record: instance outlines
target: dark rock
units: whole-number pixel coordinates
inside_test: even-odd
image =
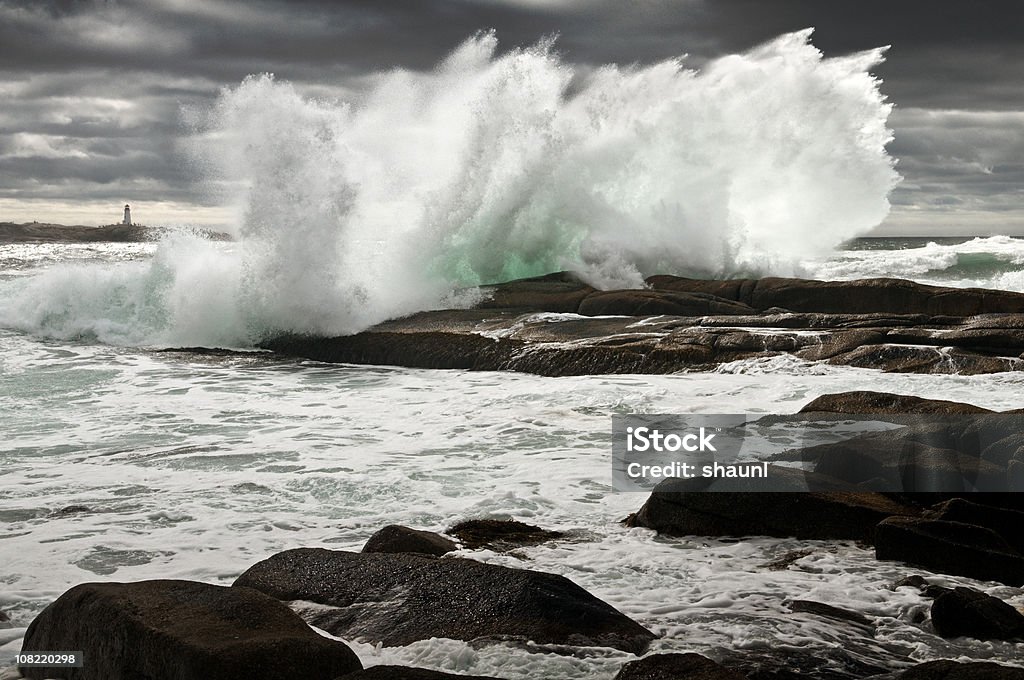
[[[364,553],[374,552],[381,553],[416,553],[440,556],[457,549],[457,545],[452,541],[434,532],[413,529],[398,525],[388,525],[379,530],[370,537],[362,549]]]
[[[956,446],[957,432],[949,432],[949,425],[933,418],[903,417],[907,421],[922,420],[922,425],[858,436],[837,443],[818,445],[786,453],[776,458],[814,462],[814,472],[855,484],[862,484],[873,490],[889,492],[948,492],[1001,491],[1006,488],[1006,469],[952,448],[940,448],[943,444]]]
[[[864,678],[886,672],[895,665],[905,663],[906,659],[887,650],[883,650],[871,639],[866,636],[851,635],[844,631],[842,643],[823,647],[798,648],[792,645],[778,645],[773,648],[748,648],[740,650],[726,649],[717,652],[722,664],[728,668],[744,675],[750,680],[850,680],[856,678]]]
[[[488,297],[477,306],[482,309],[516,309],[540,312],[575,313],[583,300],[596,290],[571,272],[558,272],[552,274],[481,287],[481,291]]]
[[[982,580],[993,580],[1015,586],[1024,585],[1024,558],[1012,549],[1004,539],[990,529],[963,523],[903,517],[893,517],[880,522],[875,533],[876,559],[902,561],[942,573],[972,577]]]
[[[379,332],[367,331],[356,335],[322,338],[304,335],[282,335],[261,343],[260,347],[284,355],[301,357],[331,363],[348,363],[402,366],[412,368],[481,370],[501,370],[511,354],[525,346],[522,341],[507,339],[496,340],[473,333],[433,332],[412,333],[383,331]]]
[[[786,279],[707,281],[661,276],[649,278],[650,289],[596,291],[570,271],[482,287],[488,297],[475,309],[427,311],[388,321],[349,337],[280,336],[265,339],[259,346],[281,354],[330,362],[393,365],[421,368],[477,370],[512,370],[552,376],[627,373],[670,373],[685,369],[704,369],[740,359],[789,352],[807,359],[899,372],[972,374],[1024,369],[1024,313],[965,317],[966,309],[1013,308],[1020,313],[1022,294],[923,287],[908,281],[827,282]],[[538,312],[572,312],[594,316],[550,318]],[[819,334],[792,334],[785,329],[812,329]]]
[[[957,348],[943,348],[927,346],[914,346],[899,344],[882,344],[864,346],[845,353],[834,355],[828,360],[829,364],[881,370],[885,372],[902,373],[975,375],[1020,370],[1021,362],[1016,358],[999,357]]]
[[[984,640],[1003,640],[1024,639],[1024,616],[1012,606],[999,599],[976,590],[964,587],[957,587],[938,596],[932,604],[931,613],[934,628],[939,635],[946,638],[967,637]]]
[[[901,314],[912,313],[966,317],[982,314],[1010,312],[1015,313],[1024,312],[1024,294],[984,289],[962,289],[931,286],[900,279],[881,278],[846,281],[823,281],[777,278],[765,278],[756,282],[749,299],[739,299],[757,309],[779,307],[797,312],[814,312],[848,314],[879,313]]]
[[[800,413],[811,413],[824,412],[848,414],[894,414],[898,415],[915,414],[958,415],[964,414],[991,413],[988,409],[958,402],[928,399],[912,396],[870,391],[854,391],[822,395],[800,409]]]
[[[706,657],[693,653],[669,653],[651,655],[638,660],[629,662],[623,665],[613,680],[746,680],[745,676],[735,671],[726,668]]]
[[[949,660],[940,660],[919,664],[904,671],[877,676],[872,680],[1024,680],[1024,668],[1007,666],[989,662],[980,662],[960,663]]]
[[[153,240],[152,230],[144,226],[115,224],[96,227],[77,225],[63,225],[40,223],[30,223],[18,224],[6,222],[0,224],[0,243],[35,242],[135,242]]]
[[[655,275],[647,278],[645,282],[651,289],[688,293],[703,293],[749,305],[750,294],[756,284],[756,280],[748,279],[731,279],[721,280],[695,279],[666,275]]]
[[[578,314],[589,316],[621,315],[628,316],[650,316],[667,315],[680,316],[723,315],[737,315],[750,314],[754,312],[749,306],[704,293],[680,293],[652,290],[624,290],[620,291],[595,292],[585,298],[578,307]]]
[[[1010,461],[1007,471],[1007,480],[1008,484],[1007,488],[1009,492],[1014,493],[1024,492],[1024,461],[1016,459]]]
[[[388,665],[378,665],[342,677],[336,680],[444,680],[448,679],[469,680],[499,680],[490,676],[485,676],[453,674],[419,668]]]
[[[484,548],[502,552],[519,547],[534,545],[561,538],[566,535],[561,532],[545,530],[536,526],[512,520],[474,519],[458,523],[449,529],[447,533],[458,538],[464,547],[472,549]]]
[[[878,523],[889,516],[913,514],[913,510],[875,493],[842,491],[800,491],[808,478],[821,487],[827,486],[824,479],[789,468],[770,468],[769,476],[777,483],[791,481],[793,490],[788,492],[757,492],[755,486],[743,491],[738,484],[735,491],[698,491],[692,482],[700,480],[666,479],[658,485],[642,508],[626,520],[627,525],[650,528],[668,535],[736,536],[761,535],[807,539],[839,539],[870,540]]]
[[[876,345],[884,341],[884,334],[876,330],[870,329],[857,329],[830,333],[817,339],[817,341],[795,353],[801,358],[811,361],[818,361],[832,358],[839,355],[847,353],[866,345]]]
[[[361,668],[358,658],[345,644],[318,635],[282,603],[252,589],[224,587],[186,581],[147,581],[132,583],[87,583],[72,588],[46,608],[28,627],[21,651],[79,650],[84,653],[85,667],[66,673],[68,680],[275,680],[294,677],[329,680]],[[41,679],[53,676],[52,668],[22,668],[25,678]]]
[[[944,502],[929,510],[925,516],[929,519],[941,520],[981,526],[993,531],[1003,538],[1013,550],[1024,555],[1024,512],[974,503],[962,498],[956,498]]]
[[[251,567],[235,581],[235,586],[248,586],[285,601],[301,600],[318,604],[304,615],[308,622],[336,635],[394,647],[433,637],[486,641],[511,640],[530,641],[542,645],[578,645],[610,647],[641,654],[655,635],[562,576],[453,558],[440,559],[405,553],[354,553],[316,549],[296,549],[280,553]]]

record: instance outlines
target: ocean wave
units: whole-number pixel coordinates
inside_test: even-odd
[[[89,335],[117,344],[181,343],[246,345],[278,332],[353,333],[390,317],[453,304],[452,291],[462,287],[573,268],[598,287],[637,287],[652,272],[724,277],[741,273],[799,274],[803,263],[876,226],[889,212],[888,194],[899,178],[885,147],[892,137],[886,123],[890,108],[870,70],[882,60],[882,49],[827,59],[811,44],[808,30],[785,35],[748,52],[719,58],[697,72],[675,59],[651,65],[581,70],[562,60],[549,41],[499,54],[493,33],[475,35],[429,73],[395,71],[379,74],[363,97],[344,102],[311,99],[269,75],[253,76],[224,92],[214,109],[194,122],[204,130],[203,167],[216,169],[212,177],[238,189],[238,241],[232,250],[181,238],[162,242],[151,263],[55,268],[3,291],[0,325],[58,337]]]

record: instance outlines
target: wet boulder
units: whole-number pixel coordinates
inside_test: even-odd
[[[613,680],[746,680],[744,675],[724,667],[714,661],[696,653],[669,653],[652,655],[624,664]]]
[[[891,516],[915,514],[912,509],[876,493],[850,490],[848,486],[825,477],[784,467],[769,466],[773,492],[765,492],[759,488],[759,480],[730,480],[725,484],[716,482],[716,491],[703,490],[691,480],[671,478],[659,483],[641,509],[626,520],[627,525],[650,528],[667,535],[738,536],[760,535],[809,539],[837,539],[870,540],[879,522]],[[807,491],[812,487],[820,490]]]
[[[949,660],[939,660],[919,664],[906,670],[875,676],[872,680],[1024,680],[1024,668],[1009,666],[988,662],[975,662],[961,663]]]
[[[976,590],[964,587],[957,587],[938,596],[933,603],[931,609],[932,623],[937,633],[944,638],[967,637],[983,640],[1024,640],[1024,616],[1012,606],[1001,600]]]
[[[314,680],[330,680],[362,668],[357,656],[343,643],[318,635],[284,604],[250,588],[231,588],[187,581],[158,580],[129,583],[87,583],[71,588],[40,613],[27,630],[21,651],[74,650],[83,651],[84,667],[62,672],[67,680],[276,680],[293,677]],[[21,672],[27,679],[53,678],[53,668],[25,668]]]
[[[957,522],[903,517],[893,517],[880,522],[875,533],[876,558],[880,560],[895,560],[917,565],[937,572],[986,580],[992,580],[1015,586],[1024,585],[1024,556],[1014,550],[1005,540],[992,530],[979,526]]]
[[[505,640],[547,645],[603,646],[641,654],[655,635],[566,578],[554,574],[452,558],[441,559],[405,553],[357,553],[304,548],[281,552],[253,566],[237,579],[234,586],[254,588],[280,600],[291,601],[308,622],[337,636],[396,647],[432,637],[484,642]]]
[[[954,415],[992,413],[988,409],[959,402],[929,399],[913,396],[871,391],[851,391],[823,395],[813,400],[800,409],[800,413],[817,413],[822,412],[848,414],[891,414],[895,415],[918,414]]]
[[[993,531],[1006,541],[1009,546],[1019,553],[1024,554],[1024,512],[1017,510],[975,503],[963,498],[953,498],[933,507],[925,513],[927,519],[956,522],[984,527]]]
[[[456,543],[437,533],[414,529],[398,525],[388,525],[379,530],[370,537],[362,549],[363,553],[416,553],[429,555],[440,556],[457,549]]]

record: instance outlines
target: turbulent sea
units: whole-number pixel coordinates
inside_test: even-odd
[[[261,354],[219,356],[99,343],[95,338],[55,339],[40,331],[0,330],[0,555],[0,609],[10,615],[13,627],[0,630],[0,666],[9,663],[31,618],[64,590],[81,581],[180,578],[227,584],[253,563],[283,549],[306,545],[357,551],[373,531],[392,522],[441,531],[462,518],[513,517],[551,529],[581,530],[586,540],[525,548],[512,555],[466,550],[475,559],[559,573],[570,578],[661,635],[653,649],[696,651],[718,658],[729,649],[754,654],[774,648],[829,657],[840,645],[862,660],[957,658],[1016,660],[1014,645],[943,640],[913,621],[930,603],[909,588],[892,593],[885,586],[921,569],[874,561],[872,551],[851,543],[758,539],[743,542],[664,538],[617,523],[644,502],[645,494],[611,492],[610,415],[623,412],[793,412],[816,395],[844,390],[873,389],[964,401],[998,409],[1019,407],[1024,375],[1013,373],[973,376],[896,375],[782,359],[755,360],[726,365],[714,372],[655,376],[537,377],[533,375],[416,370],[275,360]],[[995,237],[979,239],[863,239],[808,267],[821,278],[900,275],[947,285],[1013,287],[1024,268],[1024,240]],[[352,644],[366,665],[390,662],[514,678],[611,677],[627,656],[607,649],[581,658],[431,639],[398,649]],[[0,245],[0,282],[6,289],[62,268],[142,266],[153,258],[154,244]],[[816,600],[862,612],[879,626],[875,639],[850,646],[843,624],[787,611],[788,598]],[[940,576],[942,582],[971,584],[1021,606],[1024,590]],[[771,571],[762,565],[795,549],[812,551],[787,570]]]
[[[494,34],[475,35],[430,72],[389,71],[367,79],[367,90],[352,101],[312,99],[267,75],[248,78],[191,121],[203,134],[198,170],[234,193],[224,201],[239,208],[232,242],[212,242],[183,234],[150,244],[0,245],[0,609],[12,619],[0,632],[0,666],[10,663],[33,616],[70,586],[85,581],[178,578],[228,584],[250,565],[281,550],[305,545],[354,550],[386,523],[443,531],[461,518],[512,517],[550,529],[579,531],[581,539],[527,548],[510,555],[468,550],[474,559],[561,573],[662,636],[652,649],[797,657],[887,665],[895,659],[972,658],[1021,662],[1011,644],[941,640],[917,622],[930,603],[907,587],[891,593],[886,585],[920,569],[874,561],[872,550],[849,543],[762,539],[727,541],[662,538],[618,523],[646,497],[611,491],[611,415],[622,413],[789,413],[822,393],[870,389],[965,401],[996,409],[1019,407],[1024,372],[973,376],[892,375],[781,358],[742,361],[702,373],[546,378],[529,375],[415,370],[277,360],[250,348],[277,332],[350,333],[413,311],[473,304],[477,285],[571,269],[599,288],[639,287],[645,275],[854,277],[895,276],[946,285],[1024,289],[1024,241],[1010,238],[855,241],[885,219],[899,177],[889,153],[888,103],[873,72],[885,50],[825,59],[804,30],[691,70],[682,58],[651,65],[578,68],[563,61],[550,42],[499,53]],[[627,655],[605,649],[570,657],[433,639],[396,649],[352,644],[365,664],[396,663],[510,678],[611,678]],[[873,639],[851,634],[843,624],[788,611],[791,598],[815,600],[861,612],[878,626]],[[784,571],[762,566],[794,550],[810,551]],[[1022,590],[971,583],[1021,606]],[[200,346],[247,350],[239,355],[164,350]]]

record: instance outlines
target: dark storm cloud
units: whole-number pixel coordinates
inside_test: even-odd
[[[465,38],[481,29],[496,28],[503,49],[535,43],[542,36],[559,33],[557,48],[570,61],[585,64],[653,62],[687,53],[693,67],[722,54],[743,50],[788,31],[815,26],[814,44],[830,56],[892,44],[887,62],[878,68],[884,91],[897,106],[892,149],[907,180],[894,196],[896,205],[947,211],[964,204],[976,210],[1004,211],[1019,203],[1020,168],[1011,154],[1020,152],[1021,119],[978,115],[966,126],[948,111],[1015,112],[1024,110],[1023,4],[1012,0],[967,3],[960,0],[843,1],[799,0],[467,0],[71,0],[0,1],[0,196],[95,196],[99,186],[114,193],[118,184],[141,183],[161,199],[201,202],[200,179],[189,173],[176,141],[189,134],[180,117],[181,107],[203,107],[212,102],[221,86],[235,84],[250,73],[270,71],[317,95],[345,94],[364,85],[367,74],[396,66],[416,70],[428,69]]]

